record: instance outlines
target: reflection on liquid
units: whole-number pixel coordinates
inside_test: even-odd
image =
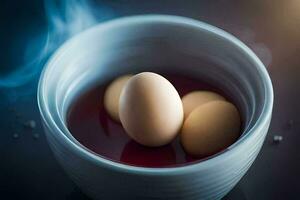
[[[134,163],[135,165],[153,167],[161,167],[161,166],[165,167],[176,164],[176,158],[174,149],[172,145],[170,144],[167,145],[162,147],[156,148],[147,147],[140,145],[132,140],[130,140],[125,146],[122,152],[120,159],[121,162],[128,163]]]

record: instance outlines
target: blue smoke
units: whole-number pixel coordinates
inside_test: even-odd
[[[111,18],[113,16],[110,9],[102,6],[98,7],[87,0],[44,0],[44,5],[47,24],[47,31],[39,35],[35,35],[31,38],[25,39],[29,42],[23,54],[24,60],[22,65],[17,67],[11,66],[16,70],[4,75],[0,75],[0,90],[11,92],[8,95],[10,99],[14,101],[20,96],[28,95],[35,92],[38,77],[45,62],[49,57],[64,41],[101,21]],[[96,18],[95,12],[96,12],[101,16]],[[34,86],[26,86],[29,84],[34,84]],[[39,32],[40,30],[35,31]]]

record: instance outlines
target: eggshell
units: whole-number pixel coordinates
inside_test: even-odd
[[[181,143],[185,151],[189,154],[196,156],[208,156],[218,152],[224,149],[232,144],[237,140],[240,135],[241,121],[239,113],[236,107],[232,104],[228,102],[224,101],[220,101],[216,100],[202,105],[193,110],[185,121],[182,128],[181,135]]]
[[[104,95],[104,106],[109,115],[116,121],[120,121],[119,116],[119,99],[121,91],[126,82],[133,76],[131,75],[124,75],[115,79],[107,88]]]
[[[184,114],[185,120],[191,112],[197,107],[205,103],[216,100],[221,100],[226,101],[226,99],[222,96],[216,93],[209,91],[202,91],[198,90],[200,91],[194,91],[189,93],[182,97],[183,108],[184,110]]]
[[[143,72],[132,77],[126,84],[121,93],[119,104],[119,112],[122,125],[130,137],[140,144],[147,146],[161,146],[170,142],[180,130],[183,122],[183,109],[180,97],[173,85],[165,78],[155,73],[149,72]]]

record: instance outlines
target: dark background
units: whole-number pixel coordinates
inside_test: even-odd
[[[299,124],[300,102],[299,86],[300,82],[300,2],[296,0],[265,0],[241,1],[237,0],[191,1],[170,0],[152,1],[126,0],[114,0],[110,1],[93,1],[91,5],[97,17],[100,21],[127,15],[154,13],[170,14],[186,16],[204,21],[224,29],[238,37],[253,49],[267,66],[274,86],[275,98],[273,115],[271,127],[262,150],[252,167],[237,185],[224,199],[254,200],[273,199],[296,199],[300,189],[300,146]],[[20,0],[16,1],[2,0],[0,4],[0,191],[1,199],[88,199],[65,174],[52,155],[41,127],[36,99],[36,88],[39,73],[47,56],[40,63],[33,65],[35,72],[29,82],[22,86],[13,87],[15,82],[25,74],[30,72],[31,68],[10,80],[10,74],[23,67],[24,62],[28,62],[29,56],[23,56],[27,48],[36,45],[34,38],[38,38],[46,32],[48,27],[43,0]],[[277,144],[272,140],[275,135],[283,136],[283,140]],[[37,126],[30,128],[25,124],[30,120],[34,120]]]

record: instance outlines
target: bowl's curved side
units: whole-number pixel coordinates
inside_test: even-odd
[[[116,171],[109,168],[100,167],[96,164],[90,161],[85,157],[76,154],[70,149],[65,146],[62,141],[57,140],[53,135],[49,129],[45,125],[45,132],[51,148],[56,158],[69,176],[86,194],[94,199],[175,199],[195,200],[202,199],[220,199],[228,193],[244,175],[255,159],[260,150],[267,132],[269,124],[267,123],[261,131],[259,138],[251,138],[245,145],[237,147],[231,155],[227,159],[222,162],[222,165],[211,168],[203,168],[196,172],[187,171],[183,174],[172,175],[168,174],[154,175],[125,173],[120,171]]]

